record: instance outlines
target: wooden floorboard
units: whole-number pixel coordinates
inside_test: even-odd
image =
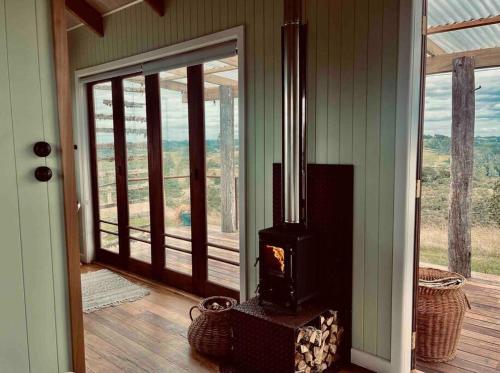
[[[85,346],[87,373],[141,373],[194,372],[199,373],[220,371],[216,362],[197,353],[191,349],[187,340],[187,330],[191,322],[188,315],[189,309],[199,301],[198,297],[167,287],[149,280],[143,280],[134,275],[127,275],[120,270],[120,274],[150,290],[150,295],[136,301],[96,311],[89,314],[84,314]],[[340,371],[340,373],[369,373],[369,371],[355,366],[351,366]],[[94,271],[104,268],[98,265],[84,265],[81,273]]]
[[[464,288],[472,308],[466,314],[458,348],[457,356],[454,360],[444,363],[428,363],[417,361],[417,369],[427,373],[485,373],[500,372],[500,276],[488,275],[473,273],[472,279],[468,280]]]

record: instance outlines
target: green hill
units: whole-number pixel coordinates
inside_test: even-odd
[[[500,137],[476,137],[474,145],[474,171],[472,205],[472,222],[473,270],[488,273],[500,274]],[[422,188],[422,202],[421,261],[447,265],[447,229],[448,201],[450,177],[450,138],[442,135],[424,136]]]

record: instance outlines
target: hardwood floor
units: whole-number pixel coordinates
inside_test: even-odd
[[[149,289],[152,294],[140,300],[104,309],[88,314],[84,314],[85,342],[87,373],[149,372],[218,372],[218,364],[191,350],[186,337],[187,331],[190,321],[188,313],[190,308],[198,302],[198,298],[166,287],[152,282],[139,280],[136,276],[125,275],[128,279]],[[97,265],[82,266],[82,272],[94,271],[103,268]]]
[[[465,284],[465,291],[472,308],[466,314],[459,344],[457,356],[454,360],[446,363],[431,363],[417,362],[417,368],[426,373],[468,373],[472,372],[487,373],[500,372],[500,276],[488,275],[473,273],[473,277]]]
[[[88,373],[116,373],[128,372],[132,373],[189,372],[220,372],[217,363],[191,350],[186,337],[190,321],[188,313],[190,308],[199,302],[199,298],[150,281],[145,281],[135,276],[110,268],[132,281],[149,289],[152,294],[140,300],[104,309],[84,315],[86,366]],[[353,366],[339,371],[343,373],[365,373],[370,371]],[[81,273],[99,270],[104,267],[97,265],[84,265]]]

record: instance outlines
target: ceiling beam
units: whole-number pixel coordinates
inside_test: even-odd
[[[65,4],[67,9],[100,36],[104,36],[104,32],[103,17],[97,10],[84,0],[65,0]]]
[[[165,4],[164,0],[145,0],[146,3],[160,16],[164,16],[165,12]]]
[[[449,72],[453,70],[453,60],[457,58],[466,56],[469,57],[473,57],[475,61],[475,68],[495,67],[500,66],[500,47],[494,48],[481,49],[469,51],[446,54],[438,55],[431,57],[427,57],[426,68],[426,73],[431,74]]]
[[[470,28],[476,27],[496,24],[500,23],[500,15],[491,17],[483,18],[449,24],[443,25],[432,26],[427,29],[427,35],[433,34],[454,31]]]
[[[238,67],[238,57],[236,54],[235,56],[229,57],[222,60],[222,62],[223,62],[234,67]]]
[[[227,67],[208,69],[203,77],[205,82],[219,85],[232,86],[238,86],[238,81],[221,76],[215,75],[216,72],[229,71],[236,69],[230,66],[225,66]],[[182,78],[186,77],[186,69],[180,68],[181,69],[176,69],[168,71],[168,72],[173,74],[177,76],[178,78]]]
[[[447,53],[439,46],[433,41],[428,37],[427,38],[427,51],[431,56],[435,56],[445,54]]]

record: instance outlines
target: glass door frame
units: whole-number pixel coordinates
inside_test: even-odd
[[[192,234],[191,238],[192,276],[165,268],[165,237],[170,235],[165,233],[164,214],[162,134],[160,86],[159,73],[145,75],[145,83],[150,213],[151,232],[151,264],[130,257],[130,247],[129,206],[128,195],[123,80],[128,77],[142,75],[137,73],[86,83],[90,156],[95,254],[97,261],[156,280],[189,292],[203,296],[218,295],[226,295],[239,299],[239,292],[208,281],[208,249],[206,203],[206,188],[204,90],[203,63],[187,67],[189,142],[189,156]],[[101,248],[99,205],[97,170],[96,140],[93,86],[103,82],[112,82],[113,125],[117,199],[119,255]]]

